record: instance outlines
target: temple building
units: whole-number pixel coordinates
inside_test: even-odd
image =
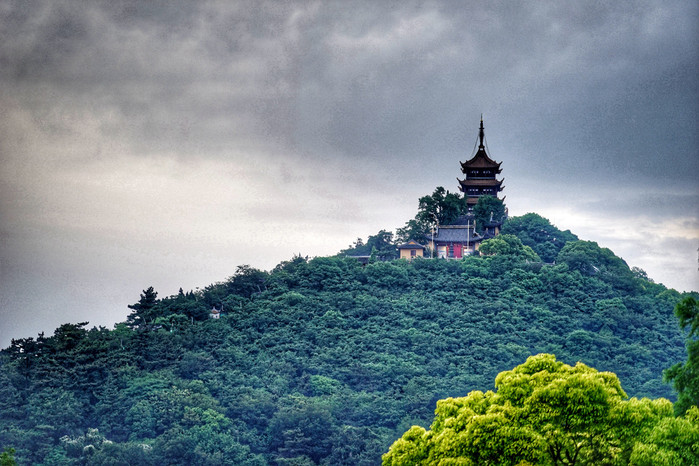
[[[493,196],[497,197],[499,192],[505,187],[502,184],[504,180],[497,180],[496,175],[501,173],[500,163],[493,160],[487,154],[484,143],[484,129],[483,120],[481,116],[479,132],[479,145],[476,154],[469,160],[461,163],[462,172],[465,176],[464,180],[457,179],[460,184],[459,190],[463,192],[466,199],[467,204],[471,209],[478,201],[479,197],[484,196]]]
[[[435,229],[430,235],[426,235],[428,243],[428,248],[432,250],[438,258],[457,259],[473,254],[477,249],[484,237],[478,234],[475,230],[475,223],[473,214],[469,214],[460,218],[448,225],[437,225]]]

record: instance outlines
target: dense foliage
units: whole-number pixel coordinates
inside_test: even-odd
[[[688,296],[675,306],[675,313],[679,320],[681,328],[689,327],[686,344],[687,350],[687,359],[685,363],[677,363],[664,373],[666,380],[672,381],[675,389],[679,395],[675,407],[676,414],[683,414],[692,406],[699,406],[699,303],[695,297]]]
[[[671,310],[684,296],[631,271],[622,260],[591,242],[568,242],[559,252],[554,265],[538,262],[534,247],[504,236],[488,255],[457,260],[374,261],[363,268],[355,259],[340,257],[294,258],[267,272],[241,265],[230,279],[199,290],[162,298],[151,288],[144,290],[125,322],[112,329],[88,327],[87,323],[63,324],[52,336],[14,340],[0,355],[0,448],[11,447],[19,464],[102,464],[377,465],[393,441],[412,425],[428,425],[437,400],[488,388],[498,373],[516,366],[532,354],[553,353],[563,361],[577,361],[618,375],[630,396],[673,397],[672,388],[661,380],[662,370],[685,359],[683,335]],[[647,454],[662,450],[663,432],[647,442]],[[208,316],[213,308],[223,311],[220,320]]]
[[[368,256],[374,261],[379,260],[384,261],[398,258],[399,255],[397,247],[393,240],[393,234],[384,230],[380,230],[376,235],[370,235],[365,243],[360,237],[351,245],[347,249],[340,251],[340,255],[353,256]]]
[[[573,234],[568,230],[564,231],[559,230],[546,219],[534,213],[528,213],[522,216],[509,218],[502,227],[502,233],[515,235],[521,240],[524,245],[531,247],[544,262],[551,263],[555,261],[558,254],[567,242],[579,240],[577,236]]]
[[[666,399],[628,398],[615,374],[608,372],[601,372],[580,363],[572,367],[556,360],[554,355],[541,354],[527,358],[526,363],[499,374],[495,380],[496,391],[473,391],[463,398],[449,398],[438,402],[434,420],[429,431],[415,425],[393,444],[383,459],[384,466],[457,465],[506,465],[529,464],[552,465],[624,465],[699,464],[699,410],[695,405],[685,419],[674,419],[671,402]]]

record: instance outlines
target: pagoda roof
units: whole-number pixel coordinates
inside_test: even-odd
[[[491,159],[487,154],[484,147],[480,147],[474,157],[469,160],[465,162],[461,162],[460,161],[463,173],[470,168],[491,168],[495,170],[499,173],[501,171],[500,167],[503,162],[497,162]]]
[[[482,114],[479,129],[479,145],[476,154],[469,160],[465,162],[461,162],[462,170],[465,174],[467,169],[472,168],[490,168],[495,169],[499,174],[500,170],[500,166],[502,162],[499,163],[491,159],[486,153],[484,141],[485,138],[484,133],[484,128]]]
[[[500,187],[504,179],[498,180],[493,178],[489,179],[467,179],[461,180],[457,179],[462,187],[464,186],[468,187],[469,186],[484,186],[488,187],[492,186],[496,186]]]

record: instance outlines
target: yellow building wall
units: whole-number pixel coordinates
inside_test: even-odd
[[[421,249],[400,249],[400,258],[410,260],[415,257],[423,257],[423,250]],[[415,256],[412,256],[411,251],[415,251]]]

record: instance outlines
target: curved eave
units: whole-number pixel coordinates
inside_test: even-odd
[[[496,186],[500,187],[504,180],[490,179],[467,179],[461,180],[457,178],[457,181],[459,181],[461,187],[492,187]]]
[[[465,162],[460,162],[462,169],[471,168],[493,168],[501,171],[500,166],[503,162],[497,162],[491,159],[485,152],[486,151],[479,150],[474,157],[469,160]]]

